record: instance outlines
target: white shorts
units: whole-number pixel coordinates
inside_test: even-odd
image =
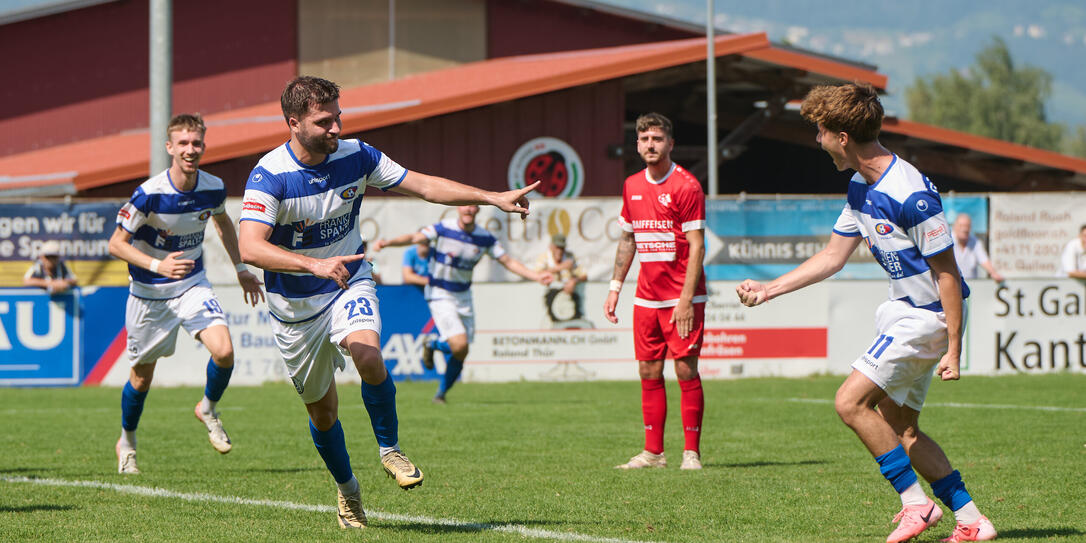
[[[905,405],[918,411],[922,408],[932,377],[934,368],[947,350],[948,344],[947,328],[944,313],[915,308],[903,301],[885,301],[877,308],[875,318],[877,335],[870,348],[854,362],[851,367],[861,372],[882,389],[890,399],[900,406]],[[966,328],[964,302],[962,329]]]
[[[373,330],[380,336],[381,324],[378,301],[373,280],[363,280],[353,284],[339,295],[326,309],[311,319],[296,323],[285,323],[272,318],[272,327],[279,350],[284,359],[287,371],[302,401],[307,404],[315,402],[324,397],[333,381],[336,369],[344,370],[349,352],[338,345],[351,333],[363,330]]]
[[[174,354],[178,329],[182,327],[195,338],[198,333],[213,325],[227,325],[222,308],[209,283],[205,280],[196,284],[174,299],[154,300],[129,296],[126,305],[126,316],[127,348],[130,366],[152,363]]]
[[[451,337],[462,334],[467,336],[467,340],[469,344],[473,341],[474,331],[474,311],[471,293],[469,292],[457,293],[456,298],[441,298],[428,301],[429,309],[439,334],[439,339],[446,340]]]

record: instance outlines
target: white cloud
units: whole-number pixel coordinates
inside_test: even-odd
[[[1044,38],[1046,33],[1044,28],[1040,25],[1036,24],[1032,24],[1027,27],[1027,32],[1030,38],[1037,39]]]
[[[1025,34],[1025,30],[1024,26],[1019,24],[1014,26],[1013,33],[1015,37],[1021,37]]]
[[[809,34],[809,30],[807,27],[799,26],[789,26],[786,31],[786,39],[792,43],[798,43],[805,39]]]
[[[904,34],[898,37],[898,43],[903,47],[909,47],[922,45],[933,40],[934,36],[931,32],[918,32],[910,34]]]

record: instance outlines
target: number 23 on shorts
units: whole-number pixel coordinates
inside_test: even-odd
[[[355,300],[350,300],[345,303],[344,308],[348,310],[347,318],[351,319],[355,317],[368,316],[373,315],[373,310],[370,301],[364,297],[359,297]]]

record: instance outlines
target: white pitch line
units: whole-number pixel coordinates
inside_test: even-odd
[[[240,505],[247,505],[326,513],[335,513],[337,508],[329,505],[311,505],[283,501],[252,499],[203,493],[192,493],[178,492],[165,489],[91,481],[73,481],[58,479],[0,475],[0,481],[10,483],[25,483],[49,486],[94,488],[142,496],[162,498],[172,498],[195,502],[213,502]],[[413,515],[408,515],[367,510],[367,517],[384,520],[455,527],[509,533],[531,538],[598,543],[655,543],[653,542],[591,536],[583,534],[560,532],[530,528],[519,525],[500,525],[460,521],[455,519],[435,518]]]
[[[961,403],[948,402],[950,403],[926,403],[925,406],[938,407],[971,408],[994,409],[1033,410],[1056,412],[1086,412],[1086,408],[1047,406],[1014,405],[1006,404],[983,404]],[[805,403],[832,404],[834,400],[826,399],[794,398],[788,398],[788,402]]]

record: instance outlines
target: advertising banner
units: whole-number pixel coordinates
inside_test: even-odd
[[[39,289],[2,289],[0,293],[0,386],[77,385],[80,381],[80,299],[78,289],[50,296]]]
[[[1060,256],[1067,243],[1077,238],[1081,226],[1086,224],[1086,192],[1069,192],[1065,193],[1034,193],[994,194],[990,195],[991,215],[991,229],[989,253],[993,266],[1008,278],[1057,277],[1060,266]]]
[[[111,257],[108,248],[108,241],[114,230],[116,213],[124,202],[114,201],[81,203],[41,202],[0,203],[0,287],[22,286],[22,277],[33,261],[41,244],[51,239],[59,243],[61,256],[80,280],[80,285],[116,285],[127,284],[127,272],[125,266]]]
[[[844,207],[845,197],[804,197],[798,198],[749,198],[708,200],[706,204],[708,228],[721,247],[715,251],[706,250],[706,278],[716,280],[771,279],[789,271],[822,249],[829,240],[832,229]],[[958,213],[967,213],[973,217],[972,234],[985,241],[987,233],[987,203],[985,197],[942,196],[947,221],[953,221]],[[885,278],[885,273],[862,244],[853,254],[843,270],[834,277],[838,279],[870,279]]]

